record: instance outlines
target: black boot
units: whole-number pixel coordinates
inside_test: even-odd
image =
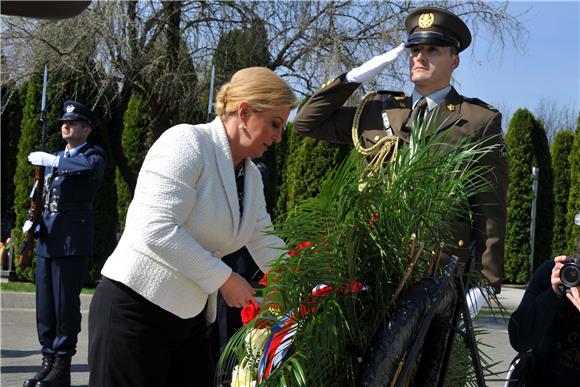
[[[55,354],[43,354],[41,369],[30,379],[26,380],[23,384],[23,387],[35,387],[38,381],[46,377],[49,373],[52,367],[55,360]]]
[[[46,377],[36,383],[36,387],[70,387],[71,383],[70,371],[71,357],[60,357],[56,356],[55,360],[52,368]]]

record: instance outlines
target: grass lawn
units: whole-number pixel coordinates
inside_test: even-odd
[[[0,282],[0,291],[19,292],[35,292],[35,286],[33,283],[21,282]],[[81,292],[83,294],[94,294],[94,289],[87,288],[83,288]]]

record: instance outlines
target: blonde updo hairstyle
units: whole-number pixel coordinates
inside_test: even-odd
[[[270,69],[263,67],[251,67],[237,71],[232,77],[230,81],[222,86],[216,97],[215,106],[215,113],[223,120],[229,115],[236,112],[240,103],[245,100],[255,112],[262,112],[283,107],[288,107],[293,108],[298,105],[298,101],[293,91],[285,81],[278,75]]]

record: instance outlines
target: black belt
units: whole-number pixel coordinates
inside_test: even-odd
[[[68,203],[50,202],[45,206],[45,210],[49,212],[75,211],[76,210],[92,210],[93,208],[92,203]]]

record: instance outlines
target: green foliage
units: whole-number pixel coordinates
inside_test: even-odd
[[[552,247],[552,256],[572,253],[568,248],[566,234],[567,208],[570,186],[570,166],[569,159],[572,148],[574,137],[573,132],[566,130],[560,130],[554,136],[551,147],[552,166],[554,181],[553,185],[554,197],[554,221]]]
[[[314,139],[300,135],[289,123],[286,135],[281,144],[276,147],[276,168],[278,172],[275,183],[276,190],[275,194],[276,202],[274,217],[277,217],[293,209],[296,204],[306,199],[316,196],[320,191],[321,183],[330,171],[343,161],[352,147],[348,145],[338,145]]]
[[[465,202],[475,193],[489,188],[481,177],[482,170],[473,165],[489,148],[479,148],[464,144],[441,151],[441,137],[435,136],[428,141],[414,139],[416,147],[399,150],[395,164],[387,163],[375,173],[370,173],[363,157],[353,150],[348,158],[335,169],[327,168],[328,174],[320,186],[319,195],[300,202],[276,221],[276,232],[295,250],[277,260],[267,276],[267,285],[264,291],[265,309],[255,323],[247,325],[235,335],[226,349],[218,366],[218,377],[229,378],[232,357],[238,356],[238,364],[252,370],[256,360],[255,351],[243,342],[259,328],[269,329],[289,317],[289,324],[298,330],[293,340],[294,349],[261,385],[351,385],[355,383],[359,366],[358,357],[365,357],[376,330],[386,322],[398,289],[423,278],[431,257],[430,251],[435,250],[450,231],[443,220],[463,212]],[[335,290],[323,296],[311,295],[312,290],[319,284],[330,285]],[[348,284],[368,286],[365,290],[351,290]],[[409,252],[413,235],[417,236],[414,253]],[[412,272],[408,272],[411,260],[418,259]]]
[[[41,130],[42,126],[39,120],[40,114],[40,107],[42,87],[42,78],[36,73],[28,82],[25,102],[20,129],[20,138],[18,142],[18,149],[14,179],[14,211],[16,216],[15,227],[13,231],[16,255],[21,245],[23,236],[21,228],[28,216],[29,202],[29,194],[32,187],[34,174],[34,169],[28,161],[27,157],[31,152],[40,149]],[[16,258],[16,274],[19,279],[32,281],[34,277],[34,270],[31,268],[24,268],[19,266]]]
[[[0,206],[1,210],[2,228],[2,241],[4,241],[14,224],[15,216],[13,208],[14,200],[14,176],[16,168],[17,153],[20,134],[20,126],[22,119],[24,102],[24,98],[26,94],[26,84],[17,86],[14,82],[6,83],[1,86],[1,101],[5,104],[1,115],[1,143],[2,148],[1,153],[1,202]]]
[[[574,135],[574,139],[572,149],[569,156],[570,172],[570,188],[567,206],[567,230],[568,250],[572,252],[577,252],[578,239],[580,238],[580,227],[574,224],[574,217],[576,213],[580,212],[580,113],[578,119],[578,123]]]
[[[224,33],[220,37],[212,62],[216,67],[216,73],[215,84],[219,86],[227,82],[235,72],[246,67],[259,66],[267,66],[270,61],[270,55],[268,49],[268,40],[263,21],[256,19],[249,28],[243,29],[234,29]]]
[[[122,146],[130,168],[131,168],[136,175],[140,169],[150,144],[147,134],[148,120],[147,106],[139,94],[134,93],[131,97],[124,115],[124,128],[122,138]],[[127,209],[132,199],[132,193],[127,184],[122,177],[118,169],[116,169],[115,183],[117,194],[117,209],[119,221],[119,232],[123,233]]]
[[[92,143],[103,148],[105,152],[106,169],[95,199],[94,206],[95,231],[93,255],[90,262],[87,277],[85,282],[87,286],[95,286],[101,278],[100,272],[104,263],[116,246],[117,242],[117,237],[116,233],[117,229],[118,219],[116,208],[115,173],[115,166],[112,160],[111,147],[107,136],[103,129],[106,125],[106,122],[95,130],[92,135]]]
[[[524,283],[529,279],[530,272],[529,259],[531,251],[530,236],[531,212],[533,197],[532,183],[533,179],[531,171],[534,166],[540,168],[537,202],[536,234],[534,248],[534,266],[551,257],[551,246],[553,215],[552,180],[551,164],[546,134],[540,122],[526,109],[518,109],[514,114],[510,122],[506,137],[506,142],[509,150],[510,162],[508,197],[508,219],[505,250],[504,277],[506,282]]]
[[[540,266],[544,261],[552,259],[552,244],[554,213],[553,178],[551,155],[546,132],[541,121],[537,120],[534,129],[534,164],[540,168],[537,201],[536,231],[535,235],[534,252],[534,270]]]

